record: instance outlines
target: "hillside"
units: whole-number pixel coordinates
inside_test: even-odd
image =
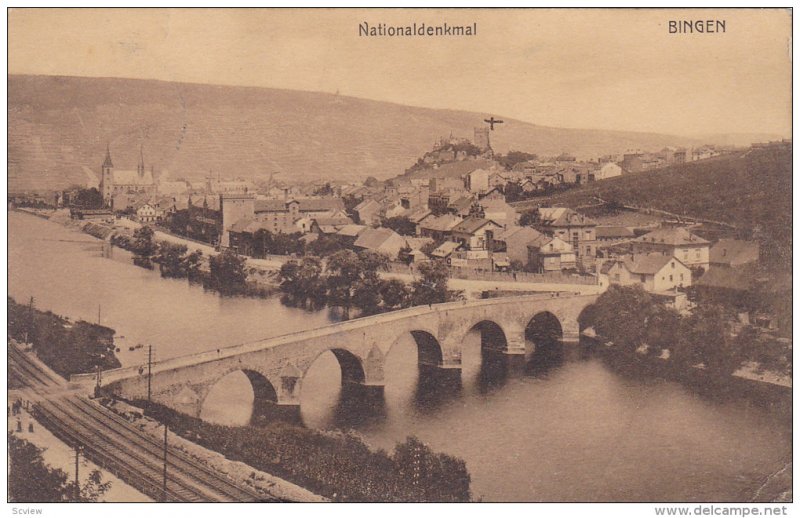
[[[472,138],[473,127],[481,123],[486,114],[412,107],[321,93],[255,88],[174,83],[150,80],[13,75],[8,77],[9,185],[10,190],[58,188],[87,181],[87,169],[97,172],[108,142],[117,168],[135,168],[140,145],[144,145],[146,165],[168,170],[170,177],[200,178],[212,171],[227,177],[252,177],[276,171],[284,173],[280,178],[307,180],[324,178],[361,179],[371,175],[382,180],[402,173],[440,137],[452,134]],[[621,152],[634,148],[654,150],[667,145],[690,146],[706,142],[679,137],[645,133],[550,128],[502,117],[506,122],[491,134],[494,149],[502,154],[513,148],[546,155],[567,151],[581,158]]]
[[[792,150],[788,145],[747,151],[706,160],[673,166],[654,171],[628,175],[593,183],[547,197],[538,198],[519,204],[518,208],[537,205],[555,205],[577,207],[596,203],[595,196],[606,201],[658,209],[732,224],[746,231],[761,227],[756,236],[760,235],[790,261],[792,237]]]

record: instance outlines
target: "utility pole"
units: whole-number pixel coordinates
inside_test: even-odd
[[[148,403],[152,402],[151,401],[151,390],[152,368],[152,345],[148,345],[148,372],[147,391],[147,395]]]
[[[98,325],[101,325],[101,306],[102,305],[98,304],[98,317],[97,321]]]
[[[168,426],[165,416],[164,429],[164,440],[163,463],[163,501],[167,503],[167,462],[168,446],[167,442],[168,438]]]
[[[81,447],[77,443],[75,446],[75,502],[80,502],[80,494],[79,473],[79,458]]]
[[[35,297],[31,296],[29,302],[28,320],[28,324],[27,328],[25,332],[25,343],[30,343],[29,340],[33,330],[35,322],[34,321],[33,306],[34,308],[34,298]]]

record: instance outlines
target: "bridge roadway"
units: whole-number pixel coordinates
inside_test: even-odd
[[[169,359],[155,363],[149,376],[146,365],[106,371],[101,374],[102,389],[108,393],[130,400],[147,398],[183,413],[199,418],[205,398],[217,382],[232,372],[241,371],[249,378],[257,401],[292,407],[299,406],[302,381],[309,368],[320,355],[328,351],[335,355],[341,368],[343,383],[372,387],[383,387],[385,359],[394,344],[409,334],[417,343],[419,364],[441,369],[460,369],[464,337],[472,330],[480,331],[483,346],[505,355],[527,355],[531,352],[525,341],[526,333],[546,332],[566,342],[576,342],[579,336],[579,322],[582,311],[596,300],[596,294],[554,292],[531,295],[456,302],[417,307],[352,320],[272,338]],[[93,385],[97,382],[95,374],[72,376],[70,381],[76,384]]]

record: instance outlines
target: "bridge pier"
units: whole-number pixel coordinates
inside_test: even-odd
[[[280,384],[276,391],[277,405],[287,407],[295,406],[299,408],[300,402],[300,394],[301,382],[303,375],[302,371],[292,363],[287,363],[282,369],[280,373]]]

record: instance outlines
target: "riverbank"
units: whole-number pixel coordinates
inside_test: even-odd
[[[524,280],[465,279],[451,276],[449,283],[451,289],[463,291],[468,298],[480,299],[482,294],[487,291],[524,292],[541,292],[564,291],[591,294],[603,292],[604,287],[596,284],[579,283],[549,282],[545,279],[535,282]],[[129,236],[142,225],[126,218],[118,219],[112,224],[94,221],[90,222],[70,219],[68,211],[51,211],[49,218],[44,211],[30,212],[30,210],[14,209],[22,212],[33,214],[70,227],[76,228],[105,241],[115,234]],[[275,290],[280,286],[274,276],[291,257],[285,256],[266,259],[246,258],[248,281],[260,288]],[[206,258],[219,253],[214,247],[156,229],[154,233],[155,241],[164,241],[187,246],[188,251],[201,251]],[[417,280],[418,274],[398,271],[378,272],[382,279],[397,279],[409,284]]]
[[[703,368],[697,365],[686,369],[678,369],[665,357],[651,357],[638,353],[633,357],[606,344],[601,338],[583,338],[593,345],[593,350],[606,360],[610,366],[622,373],[630,375],[656,376],[666,380],[681,382],[702,392],[724,397],[747,397],[760,401],[775,410],[791,412],[792,383],[790,378],[766,371],[759,374],[755,365],[751,364],[745,365],[729,376],[723,378],[715,377]]]
[[[31,344],[38,357],[49,367],[61,376],[67,378],[72,374],[91,373],[98,369],[107,370],[122,367],[115,354],[114,329],[80,320],[74,322],[48,311],[42,311],[36,308],[32,298],[28,306],[19,304],[8,296],[7,301],[7,334],[10,339]]]

